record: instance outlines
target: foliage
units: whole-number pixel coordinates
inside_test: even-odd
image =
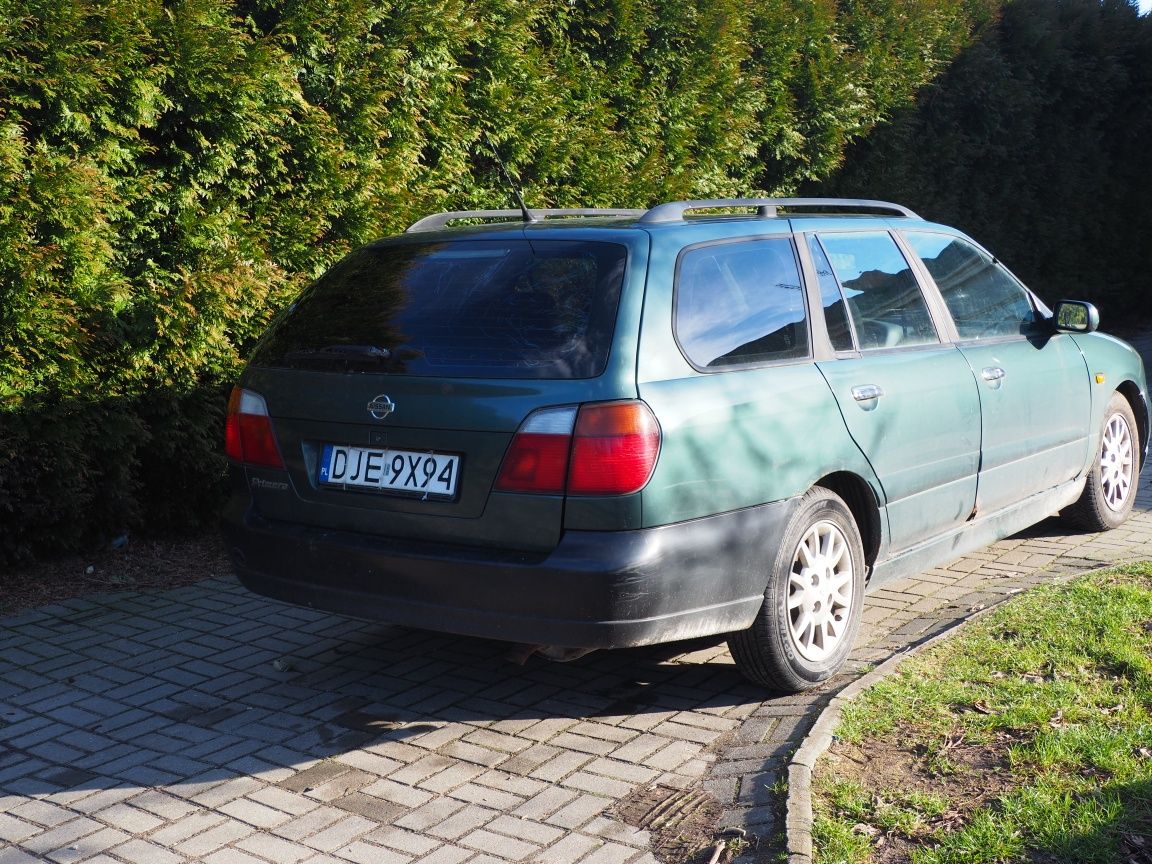
[[[834,169],[845,147],[928,82],[992,15],[999,0],[586,0],[0,0],[0,561],[38,552],[62,550],[128,530],[194,527],[214,518],[224,465],[217,446],[223,393],[268,317],[345,251],[439,209],[508,204],[508,193],[479,141],[487,131],[521,179],[529,202],[538,205],[645,205],[671,198],[791,190]]]
[[[921,92],[914,107],[895,112],[892,120],[849,149],[845,168],[819,192],[896,199],[932,219],[963,228],[998,254],[1028,284],[1051,302],[1063,298],[1086,299],[1100,304],[1104,327],[1122,327],[1133,314],[1148,316],[1152,281],[1144,249],[1152,206],[1152,171],[1148,170],[1148,141],[1152,139],[1152,19],[1122,0],[1018,0],[1005,6],[1001,22],[961,53],[949,70]]]

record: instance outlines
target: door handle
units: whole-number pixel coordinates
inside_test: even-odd
[[[981,376],[986,382],[995,382],[999,381],[1005,377],[1006,373],[1004,369],[1000,367],[989,366],[982,369]]]
[[[852,388],[851,392],[854,399],[859,402],[864,402],[877,399],[885,394],[883,390],[879,385],[860,385]]]

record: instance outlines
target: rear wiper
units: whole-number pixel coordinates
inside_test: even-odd
[[[310,361],[343,363],[353,361],[370,360],[380,362],[388,361],[393,357],[392,352],[386,348],[368,345],[354,345],[337,344],[316,348],[298,349],[286,352],[283,359],[291,361]]]

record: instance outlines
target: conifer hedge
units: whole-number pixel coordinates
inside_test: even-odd
[[[833,171],[847,145],[908,100],[995,15],[999,0],[326,0],[0,0],[0,561],[81,547],[124,531],[195,530],[216,518],[223,468],[220,441],[224,396],[246,352],[272,313],[346,250],[437,210],[510,203],[480,137],[490,133],[536,206],[644,205],[681,197],[790,192]]]
[[[812,192],[887,198],[905,203],[926,217],[960,227],[993,250],[1020,277],[1049,302],[1064,298],[1090,300],[1100,307],[1103,328],[1114,331],[1152,322],[1152,269],[1148,266],[1152,221],[1152,16],[1138,16],[1135,6],[1121,0],[1017,0],[1005,7],[999,25],[983,32],[917,100],[849,149],[846,163],[839,175]]]

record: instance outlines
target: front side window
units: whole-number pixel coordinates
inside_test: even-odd
[[[820,233],[819,240],[843,291],[861,351],[937,343],[939,340],[919,286],[911,269],[892,237],[885,232]]]
[[[982,250],[960,238],[927,232],[907,232],[906,240],[925,265],[939,289],[955,323],[959,336],[962,340],[1015,335],[1019,335],[1035,321],[1035,311],[1029,294],[1018,282]]]
[[[803,289],[794,250],[788,238],[769,239],[695,247],[682,254],[678,266],[675,307],[675,334],[685,354],[696,367],[711,369],[808,357],[808,331]]]

